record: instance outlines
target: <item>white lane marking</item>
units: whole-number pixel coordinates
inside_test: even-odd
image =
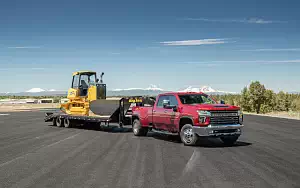
[[[48,147],[55,145],[69,139],[73,138],[81,133],[77,133],[77,134],[71,136],[56,142],[49,145],[45,146],[45,148]]]
[[[7,116],[11,114],[9,114],[0,114],[0,116]]]
[[[188,173],[192,171],[195,166],[195,165],[200,159],[200,152],[195,150],[194,149],[193,153],[190,158],[188,162],[187,162],[185,167],[182,173],[182,176],[181,177],[185,176]]]
[[[70,136],[66,138],[53,143],[37,149],[38,150],[52,146],[64,141],[75,137],[76,136],[80,134],[81,133],[77,133],[77,134]],[[2,167],[13,162],[17,160],[25,157],[33,153],[31,152],[28,153],[23,155],[15,158],[11,160],[4,163],[0,164],[0,167]]]

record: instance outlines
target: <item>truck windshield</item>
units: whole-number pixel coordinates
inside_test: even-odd
[[[211,98],[207,95],[201,94],[186,94],[184,95],[179,95],[180,100],[182,104],[216,104],[216,102]]]

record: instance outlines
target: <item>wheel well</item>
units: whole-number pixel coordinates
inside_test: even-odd
[[[182,127],[186,124],[190,124],[193,125],[193,123],[192,119],[188,117],[183,117],[185,118],[181,118],[179,124],[179,131],[180,131]]]
[[[139,121],[139,117],[137,116],[132,116],[132,126],[134,121],[134,120],[138,119]]]

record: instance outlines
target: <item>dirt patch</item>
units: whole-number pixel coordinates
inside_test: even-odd
[[[300,112],[296,112],[292,111],[290,112],[273,112],[265,114],[260,114],[252,113],[244,112],[244,114],[249,114],[262,116],[275,117],[280,118],[293,119],[300,120]]]
[[[37,110],[40,109],[59,108],[60,106],[60,104],[58,103],[45,103],[43,104],[0,104],[0,112],[6,112],[23,111]]]

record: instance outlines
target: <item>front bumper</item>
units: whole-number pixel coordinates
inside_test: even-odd
[[[238,124],[230,124],[228,125],[217,125],[219,126],[213,125],[208,125],[207,127],[203,127],[193,126],[193,132],[199,136],[206,136],[217,137],[222,136],[237,135],[241,135],[242,127],[243,129],[244,125]]]

